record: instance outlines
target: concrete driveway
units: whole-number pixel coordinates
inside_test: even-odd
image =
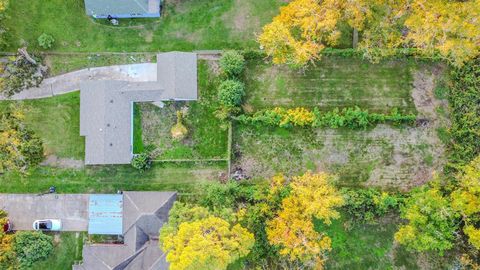
[[[25,194],[0,194],[0,208],[7,211],[14,230],[33,230],[32,223],[38,219],[62,219],[62,231],[88,231],[88,208],[89,194],[49,194],[45,195]]]

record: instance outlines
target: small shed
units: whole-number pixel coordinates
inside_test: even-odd
[[[123,195],[111,194],[92,194],[89,198],[89,217],[88,234],[118,235],[123,235]]]
[[[151,18],[160,17],[161,7],[162,0],[84,0],[87,15],[91,16],[95,18],[107,18],[110,16],[114,18]]]

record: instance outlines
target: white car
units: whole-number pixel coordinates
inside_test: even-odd
[[[62,223],[60,219],[46,219],[44,220],[35,220],[33,223],[33,229],[37,231],[60,231],[62,228]]]

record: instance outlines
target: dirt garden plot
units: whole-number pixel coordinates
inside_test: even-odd
[[[374,111],[388,111],[400,105],[405,111],[415,111],[419,120],[416,126],[404,127],[397,127],[386,125],[379,125],[367,130],[331,129],[304,129],[258,128],[241,125],[235,128],[234,147],[235,159],[234,168],[241,168],[248,176],[269,177],[277,173],[292,175],[300,173],[306,170],[331,172],[339,176],[339,184],[345,186],[375,186],[398,189],[408,189],[428,181],[434,172],[441,170],[444,163],[443,157],[444,147],[438,136],[438,129],[447,126],[446,104],[434,98],[435,79],[442,74],[441,66],[405,65],[391,62],[388,67],[399,69],[397,76],[392,69],[385,71],[373,66],[377,73],[364,66],[365,72],[359,74],[359,79],[364,81],[353,84],[348,80],[343,80],[335,75],[327,76],[324,71],[319,71],[320,78],[314,82],[324,90],[323,94],[314,92],[315,87],[292,88],[284,87],[288,92],[281,94],[278,86],[265,90],[274,94],[261,96],[255,92],[250,97],[250,103],[256,107],[267,107],[277,94],[284,97],[276,105],[289,104],[287,107],[302,106],[310,107],[315,106],[331,109],[331,99],[322,99],[327,96],[344,96],[345,101],[336,105],[356,105]],[[365,98],[359,99],[345,97],[353,93],[352,87],[362,88],[363,96],[376,98],[373,103]],[[282,73],[271,77],[277,79],[285,75],[289,82],[300,80],[302,76],[296,75],[291,78]],[[387,78],[395,81],[378,81],[375,77],[387,72]],[[312,73],[307,73],[302,77],[311,83]],[[337,70],[331,66],[328,74],[338,74]],[[301,98],[306,92],[311,94],[305,98]]]

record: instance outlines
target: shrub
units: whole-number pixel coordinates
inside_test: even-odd
[[[144,152],[145,153],[141,153],[134,156],[131,162],[131,165],[136,169],[143,172],[151,168],[152,162],[151,158],[149,154]]]
[[[172,138],[175,140],[180,141],[182,140],[187,136],[188,132],[187,128],[183,125],[182,117],[183,115],[181,111],[177,111],[177,123],[172,127],[171,132]]]
[[[222,71],[226,76],[230,78],[234,77],[238,77],[243,71],[245,67],[245,60],[243,56],[243,55],[236,51],[227,51],[223,53],[221,58],[219,62],[220,67]]]
[[[223,106],[230,107],[235,107],[241,105],[243,97],[245,95],[243,83],[237,80],[235,80],[229,79],[222,82],[219,87],[218,97]]]
[[[8,170],[24,172],[30,167],[38,165],[43,160],[43,142],[34,132],[23,123],[24,116],[24,112],[22,107],[10,105],[7,109],[0,113],[0,172]]]
[[[32,87],[36,87],[40,85],[46,75],[48,68],[40,64],[42,61],[42,59],[33,54],[29,56],[37,62],[35,64],[30,61],[24,55],[19,53],[16,57],[10,58],[8,63],[2,68],[2,73],[5,75],[2,79],[2,84],[0,90],[4,95],[9,96],[13,95],[25,89]]]
[[[361,189],[353,189],[343,188],[342,193],[345,200],[345,204],[343,208],[347,213],[355,219],[367,222],[372,221],[375,217],[384,215],[390,211],[394,210],[398,210],[402,198],[386,192],[381,192],[373,188]]]
[[[38,37],[38,42],[39,46],[43,48],[44,49],[48,49],[52,48],[53,44],[54,44],[55,40],[52,36],[45,33],[44,33]]]
[[[316,108],[312,111],[302,108],[285,109],[277,107],[273,109],[260,111],[252,115],[241,115],[235,118],[238,121],[255,125],[264,124],[273,126],[286,127],[298,126],[303,127],[319,127],[338,128],[345,127],[355,129],[363,128],[364,129],[375,124],[382,123],[391,123],[396,125],[403,124],[413,124],[416,118],[416,115],[406,115],[400,114],[395,108],[389,115],[373,113],[370,113],[366,110],[362,110],[358,107],[352,108],[345,108],[341,111],[337,108],[326,113],[322,113]]]
[[[467,164],[480,154],[480,128],[480,58],[464,64],[464,67],[456,69],[451,74],[452,85],[448,93],[448,99],[450,108],[452,124],[449,131],[453,143],[448,144],[449,156],[449,161],[446,168],[447,172],[456,172],[462,166]]]
[[[52,237],[44,234],[40,232],[20,232],[15,235],[14,246],[14,250],[16,254],[22,268],[26,268],[31,266],[34,262],[45,259],[50,255],[53,250],[53,246]]]

